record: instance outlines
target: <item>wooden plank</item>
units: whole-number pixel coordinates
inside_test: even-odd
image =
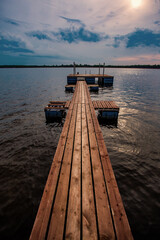
[[[78,92],[76,95],[74,102],[74,104],[79,103],[80,98],[82,90],[81,92],[81,86],[80,82],[77,82],[76,87],[76,88]]]
[[[108,103],[108,108],[111,109],[112,109],[112,106],[109,100]]]
[[[66,139],[68,134],[68,127],[69,129],[72,113],[72,111],[73,103],[72,103],[68,112],[64,126],[62,130],[54,158],[51,167],[46,184],[44,190],[42,198],[40,204],[37,214],[31,234],[30,239],[30,240],[39,239],[45,239],[51,209],[53,201],[55,195],[56,185],[57,183],[60,170],[61,164],[62,159],[65,148]]]
[[[96,101],[97,108],[99,109],[99,101]]]
[[[114,101],[110,101],[110,103],[112,106],[112,108],[116,109],[120,109],[119,108],[115,103]]]
[[[112,109],[113,107],[111,102],[109,100],[108,103],[109,109]]]
[[[115,178],[111,164],[108,154],[108,153],[104,145],[104,141],[102,141],[102,137],[103,137],[100,131],[99,132],[97,128],[97,137],[99,140],[99,147],[101,155],[102,163],[103,166],[106,183],[109,195],[110,202],[112,211],[113,218],[116,231],[117,239],[133,239],[128,221],[124,208],[123,204],[119,191]]]
[[[96,101],[97,108],[99,109],[99,101]]]
[[[106,105],[108,110],[110,108],[110,104],[109,106],[108,101],[106,101]]]
[[[99,110],[99,101],[96,101],[97,107]]]
[[[92,102],[94,109],[115,109],[119,110],[119,107],[112,101],[92,101]]]
[[[133,240],[133,238],[129,224],[123,204],[119,191],[117,184],[111,164],[106,147],[104,141],[102,133],[97,119],[95,115],[93,110],[94,110],[91,100],[90,99],[90,104],[92,117],[96,133],[97,143],[98,143],[101,159],[106,186],[109,198],[109,200],[112,212],[112,217],[114,222],[114,226],[116,231],[116,236],[118,240]]]
[[[71,179],[69,195],[68,211],[67,218],[66,228],[65,239],[80,239],[81,219],[81,106],[82,105],[78,104],[78,108],[76,125],[75,136],[74,147],[72,165]]]
[[[103,108],[105,109],[106,105],[105,104],[106,101],[103,100],[102,103]]]
[[[101,107],[102,110],[103,108],[103,101],[100,101]]]
[[[96,110],[95,102],[96,101],[92,101],[94,107]]]
[[[108,108],[108,101],[105,101],[105,108]]]
[[[85,102],[84,89],[84,84],[80,84],[82,85],[82,96],[81,103],[84,104]],[[82,115],[82,117],[83,117],[83,116]]]
[[[56,187],[59,175],[61,164],[62,159],[66,144],[66,140],[68,135],[68,131],[70,126],[71,118],[73,109],[73,105],[77,90],[75,90],[66,118],[58,144],[54,158],[51,167],[46,184],[44,190],[40,204],[35,221],[33,227],[30,237],[30,240],[41,239],[39,240],[45,239],[46,234],[50,215],[50,213],[53,201],[55,194]]]
[[[83,232],[82,237],[84,240],[93,239],[97,239],[97,234],[96,217],[94,199],[93,189],[92,176],[91,170],[90,155],[88,139],[88,132],[86,118],[86,111],[85,106],[86,105],[82,104],[82,228]]]
[[[99,101],[99,108],[102,109],[103,108],[102,103],[102,101]]]
[[[102,101],[102,107],[105,108],[105,101]]]
[[[54,103],[49,103],[48,106],[65,106],[66,102],[64,103],[55,103],[53,104]]]
[[[75,87],[77,85],[75,84],[70,84],[68,85],[64,86],[66,87]]]
[[[48,238],[46,239],[61,239],[63,238],[63,234],[65,222],[66,209],[67,203],[70,174],[72,157],[72,152],[74,141],[74,134],[76,121],[77,105],[75,102],[78,97],[80,93],[78,86],[76,89],[76,93],[74,94],[74,98],[72,102],[73,103],[73,113],[72,115],[70,127],[66,144],[66,148],[64,154],[63,161],[61,169],[61,172],[57,189],[57,191],[53,208],[50,224],[48,234]]]
[[[102,110],[103,108],[103,101],[100,101],[101,107]]]
[[[89,140],[91,156],[94,185],[95,196],[96,202],[96,207],[99,232],[99,238],[102,239],[115,239],[115,235],[113,227],[112,219],[107,195],[101,165],[98,147],[95,134],[94,126],[92,120],[90,109],[89,105],[86,105],[87,119],[88,128],[89,134]],[[94,111],[94,109],[91,110]]]
[[[46,239],[61,239],[63,238],[63,234],[65,222],[66,208],[67,204],[68,190],[69,186],[70,172],[72,157],[72,151],[74,140],[74,136],[76,117],[77,105],[74,104],[73,113],[71,121],[70,127],[66,144],[66,148],[64,154],[63,160],[60,177],[59,180],[57,190],[54,204],[48,233],[48,238]]]
[[[99,102],[95,101],[95,106],[97,110],[99,108],[98,103]]]
[[[65,101],[50,101],[50,104],[65,104],[67,102]]]
[[[87,84],[88,87],[99,87],[99,85],[97,84]]]
[[[115,109],[115,110],[120,108],[112,101],[108,101],[109,105],[111,109]]]
[[[70,101],[66,101],[66,103],[64,107],[67,109],[68,108],[69,108],[71,101],[69,100]]]
[[[50,110],[54,109],[57,110],[55,109],[60,110],[64,110],[66,109],[62,106],[63,107],[53,106],[51,107],[45,107],[44,110]]]

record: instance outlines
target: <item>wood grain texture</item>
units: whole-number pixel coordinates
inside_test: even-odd
[[[94,183],[94,187],[96,203],[96,207],[98,223],[99,233],[99,238],[102,239],[115,239],[115,235],[112,220],[110,209],[110,208],[107,195],[101,165],[99,153],[94,127],[92,120],[90,109],[89,105],[86,106],[87,115],[87,119],[89,136],[90,147],[92,164],[93,174]]]
[[[88,138],[88,132],[85,106],[83,103],[82,108],[82,219],[83,239],[87,240],[88,239],[97,239],[97,235],[96,216],[96,211],[95,206],[93,189],[92,174],[91,170],[90,153]]]
[[[89,98],[91,110],[92,118],[94,123],[97,141],[100,153],[103,170],[107,190],[109,198],[109,202],[111,207],[113,222],[114,220],[114,225],[117,239],[121,240],[133,240],[133,238],[129,224],[123,204],[119,191],[117,183],[114,174],[109,157],[105,144],[101,130],[97,119],[95,115],[93,110],[94,108],[88,92],[87,93]]]
[[[65,238],[68,239],[80,239],[81,219],[81,130],[81,106],[82,105],[78,104],[78,108],[76,125],[75,134],[74,146],[73,155],[72,165],[71,180],[69,194],[68,212],[67,216],[67,220]]]
[[[52,212],[52,214],[49,228],[48,237],[47,239],[62,239],[63,237],[66,210],[68,193],[69,189],[69,182],[71,166],[72,156],[72,151],[74,143],[74,134],[76,121],[77,111],[77,104],[74,104],[72,117],[67,140],[62,165],[60,176],[58,184],[56,196]]]
[[[78,81],[71,101],[57,102],[51,101],[50,106],[56,104],[54,106],[68,108],[68,112],[66,118],[51,167],[35,221],[30,238],[30,240],[45,239],[82,239],[86,240],[91,239],[106,239],[111,240],[115,239],[122,240],[133,240],[133,238],[118,187],[111,164],[100,127],[94,109],[115,109],[119,110],[118,106],[112,101],[92,101],[89,92],[88,87],[85,81]]]

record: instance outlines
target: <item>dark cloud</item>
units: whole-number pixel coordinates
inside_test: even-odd
[[[154,24],[159,25],[160,25],[160,21],[155,21]]]
[[[5,20],[5,22],[16,26],[20,26],[19,25],[16,21],[9,19],[7,20]]]
[[[26,34],[27,36],[36,38],[39,40],[59,41],[64,41],[70,43],[77,43],[81,41],[84,42],[99,42],[104,39],[108,39],[110,37],[108,36],[102,36],[102,35],[92,31],[90,31],[81,26],[82,27],[75,28],[77,27],[73,27],[62,29],[60,29],[56,32],[50,32],[46,33],[39,31],[35,31],[27,33]]]
[[[91,30],[87,30],[85,25],[82,21],[78,19],[74,19],[61,16],[59,17],[65,20],[69,23],[71,23],[71,25],[67,28],[61,29],[63,28],[59,28],[59,30],[55,32],[51,31],[50,32],[34,31],[26,33],[27,36],[36,38],[39,40],[59,41],[64,41],[70,43],[77,43],[81,41],[84,42],[99,42],[102,40],[110,38],[106,35],[107,36],[102,36],[102,34],[97,33]]]
[[[77,23],[83,26],[85,26],[85,25],[81,20],[77,19],[68,18],[61,16],[59,17],[65,20],[69,23]]]
[[[64,41],[70,43],[77,43],[81,41],[84,42],[98,42],[102,40],[102,39],[106,39],[109,37],[107,36],[103,37],[99,34],[88,30],[83,27],[77,27],[79,28],[71,27],[70,28],[60,29],[56,32],[50,32],[46,33],[38,31],[37,31],[26,33],[27,36],[36,38],[39,40],[59,41]],[[51,37],[52,36],[54,37]]]
[[[66,42],[71,43],[75,42],[76,43],[80,41],[87,42],[98,42],[102,40],[102,36],[100,34],[93,32],[89,31],[82,27],[81,27],[77,29],[73,28],[61,29],[59,29],[59,31],[52,34],[59,40],[66,41]]]
[[[2,22],[16,26],[17,26],[21,25],[16,21],[10,18],[2,18],[4,17],[0,18],[0,19]]]
[[[41,58],[54,59],[68,59],[64,56],[58,55],[33,55],[30,57],[35,58]],[[29,55],[21,54],[19,55],[24,57]]]
[[[22,53],[34,53],[33,51],[26,48],[25,43],[21,41],[8,38],[1,36],[0,37],[0,52],[2,53],[7,52]]]
[[[74,42],[76,43],[80,41],[87,42],[98,42],[102,40],[104,38],[101,36],[102,35],[95,32],[88,30],[87,30],[85,25],[81,20],[77,19],[68,18],[61,16],[59,16],[63,19],[67,21],[67,22],[73,24],[69,27],[71,28],[61,29],[59,29],[59,31],[55,33],[52,34],[58,38],[58,40],[67,41],[68,43],[72,43]],[[79,25],[76,27],[74,26]],[[106,35],[105,39],[107,37]]]
[[[118,36],[114,38],[114,42],[113,46],[114,48],[118,48],[120,45],[120,43],[126,38],[123,36]]]
[[[147,47],[151,46],[160,47],[160,33],[154,33],[153,31],[146,29],[137,29],[136,31],[128,35],[127,48],[131,48],[141,46],[147,46]]]
[[[126,46],[126,48],[133,48],[141,46],[144,47],[152,47],[152,46],[156,47],[160,47],[160,33],[156,33],[151,30],[145,29],[135,29],[137,30],[129,34],[120,36],[116,36],[114,39],[114,42],[113,47],[117,48],[119,47],[121,42],[125,42]]]
[[[48,35],[42,32],[38,31],[34,31],[32,32],[26,33],[28,36],[37,38],[39,40],[52,40]]]

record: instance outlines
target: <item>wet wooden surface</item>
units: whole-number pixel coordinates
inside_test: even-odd
[[[78,81],[71,102],[70,102],[68,111],[50,171],[33,228],[31,233],[30,240],[39,239],[116,239],[123,240],[133,239],[127,217],[123,205],[111,164],[100,127],[95,113],[94,106],[91,100],[87,85],[85,81]]]

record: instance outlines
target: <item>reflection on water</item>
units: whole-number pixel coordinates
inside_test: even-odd
[[[0,205],[0,216],[2,220],[0,227],[0,235],[1,239],[28,239],[35,217],[39,203],[58,141],[63,125],[64,121],[50,124],[46,124],[43,110],[50,100],[69,100],[73,95],[64,91],[66,83],[66,78],[67,74],[72,73],[72,69],[0,69],[0,105],[1,109],[0,114],[0,152],[1,156],[0,161],[0,188],[1,192]],[[106,69],[106,73],[114,76],[114,83],[112,88],[100,88],[98,94],[90,93],[93,100],[113,100],[120,108],[119,116],[117,126],[107,126],[103,124],[101,126],[105,141],[116,177],[127,214],[135,239],[160,239],[160,233],[159,227],[160,217],[160,204],[159,200],[160,182],[160,165],[159,161],[160,157],[160,150],[159,146],[160,138],[160,70],[136,69]],[[92,69],[92,73],[97,73],[98,69]],[[84,69],[79,69],[80,74],[86,71]]]

